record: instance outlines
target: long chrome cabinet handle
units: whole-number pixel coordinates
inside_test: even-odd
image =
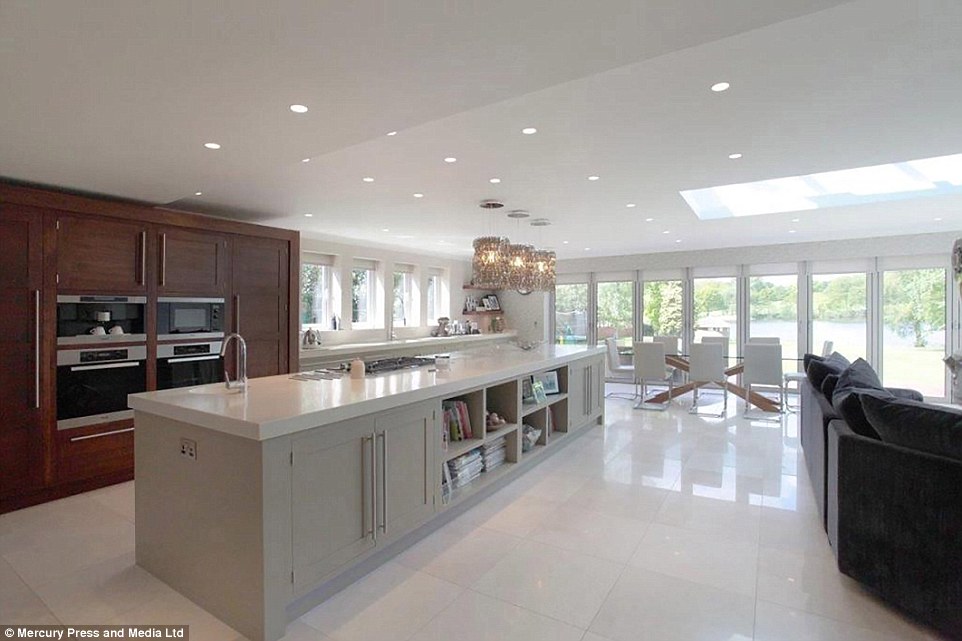
[[[378,481],[377,467],[376,444],[377,432],[372,432],[369,438],[371,445],[371,458],[372,506],[372,534],[373,540],[376,544],[377,538],[377,531],[378,527],[377,523],[378,507],[377,493]]]
[[[40,353],[41,349],[40,344],[40,328],[41,324],[40,319],[40,290],[35,290],[35,382],[35,409],[40,409],[40,371],[41,367],[40,362]]]
[[[129,432],[133,432],[135,430],[134,426],[129,428],[126,428],[99,433],[76,437],[71,438],[69,442],[74,442],[98,438]]]
[[[146,254],[147,232],[142,230],[140,240],[140,252],[141,256],[140,275],[140,279],[139,284],[146,285]]]
[[[383,467],[383,472],[381,476],[381,481],[382,503],[381,507],[383,515],[383,519],[379,526],[380,530],[386,534],[386,523],[388,504],[386,490],[387,465],[386,446],[386,432],[382,431],[379,436],[381,440],[381,463]]]
[[[165,286],[166,276],[166,233],[160,233],[160,282],[160,286]]]

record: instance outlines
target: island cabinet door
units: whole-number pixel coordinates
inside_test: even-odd
[[[588,413],[588,369],[585,361],[577,361],[569,365],[568,386],[568,405],[569,429],[580,427]]]
[[[376,437],[379,486],[376,490],[378,497],[378,545],[394,540],[415,529],[433,516],[435,503],[435,486],[436,412],[435,403],[425,402],[379,414],[376,419]]]
[[[374,489],[376,484],[374,463],[374,424],[373,419],[364,418],[315,429],[292,440],[292,517],[293,579],[295,593],[301,592],[348,565],[375,546]]]

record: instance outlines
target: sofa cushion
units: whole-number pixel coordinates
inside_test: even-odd
[[[813,386],[820,390],[825,377],[830,374],[840,374],[851,364],[846,358],[837,352],[833,352],[829,357],[823,357],[813,356],[809,361],[806,367],[806,373]]]
[[[833,374],[829,374],[824,379],[821,388],[822,395],[829,399],[833,398],[835,388],[839,379],[839,375]]]
[[[880,398],[873,395],[862,395],[861,400],[865,416],[872,425],[883,441],[908,448],[962,461],[962,410],[938,406],[918,401],[896,398]]]
[[[841,393],[836,393],[833,399],[833,406],[837,415],[857,434],[881,441],[881,437],[866,417],[862,406],[861,397],[866,396],[881,398],[895,398],[884,389],[867,389],[849,389]]]
[[[878,376],[870,364],[862,358],[860,358],[844,369],[839,375],[839,379],[834,390],[833,395],[837,395],[853,389],[873,389],[880,390],[884,389]]]

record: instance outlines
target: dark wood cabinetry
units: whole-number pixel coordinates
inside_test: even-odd
[[[46,375],[42,366],[42,254],[42,215],[27,208],[0,203],[0,500],[42,487],[44,480],[44,463],[43,404],[46,400],[42,390]]]
[[[57,215],[55,220],[56,232],[56,263],[58,290],[76,293],[129,294],[141,294],[147,292],[147,251],[148,229],[146,225],[107,218]]]
[[[297,367],[296,315],[299,239],[296,232],[167,210],[136,203],[72,195],[0,182],[0,513],[133,478],[134,424],[128,420],[57,430],[57,350],[57,328],[57,295],[134,295],[146,297],[146,382],[150,391],[156,383],[157,301],[168,296],[223,298],[227,301],[227,327],[238,328],[248,343],[248,376],[253,377],[281,374]]]
[[[287,372],[289,368],[289,293],[287,285],[290,279],[290,248],[288,243],[270,239],[234,236],[232,240],[232,329],[242,335],[247,343],[248,357],[248,378],[269,376]]]
[[[163,228],[157,233],[158,245],[157,287],[158,295],[165,296],[187,295],[206,296],[227,296],[229,283],[228,264],[228,237],[224,235],[174,228]]]

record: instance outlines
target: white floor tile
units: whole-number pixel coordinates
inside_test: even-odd
[[[753,634],[754,598],[699,585],[688,581],[641,569],[629,567],[619,579],[589,629],[593,632],[618,641],[749,641]]]
[[[564,505],[624,518],[628,518],[646,522],[653,520],[669,494],[669,490],[612,482],[602,479],[595,479],[590,481],[571,497]]]
[[[743,501],[736,495],[721,497],[713,492],[714,487],[695,484],[691,487],[677,489],[669,494],[654,520],[659,523],[727,537],[753,543],[758,541],[758,537],[761,508],[748,504],[747,498]]]
[[[623,565],[580,554],[558,549],[533,541],[527,541],[507,555],[472,587],[475,591],[497,598],[584,629],[588,626],[623,569]]]
[[[594,556],[620,563],[627,562],[643,537],[648,527],[646,522],[609,515],[566,505],[549,514],[527,538],[564,549]]]
[[[521,543],[524,539],[485,528],[466,530],[448,526],[434,533],[394,558],[397,563],[465,587],[471,586],[485,573],[493,567],[508,553]]]
[[[756,605],[755,641],[896,641],[907,638],[896,634],[889,634],[860,627],[760,600]]]
[[[430,575],[408,569],[394,562],[389,562],[303,616],[300,620],[339,641],[366,641],[372,639],[395,640],[400,641],[407,639],[455,600],[462,590],[459,586]]]
[[[520,607],[469,590],[461,594],[458,599],[412,637],[413,641],[580,641],[584,631],[578,628]]]
[[[728,538],[722,535],[705,533],[656,523],[651,525],[631,559],[630,565],[664,574],[707,586],[730,591],[749,596],[755,595],[758,548],[755,543]]]

